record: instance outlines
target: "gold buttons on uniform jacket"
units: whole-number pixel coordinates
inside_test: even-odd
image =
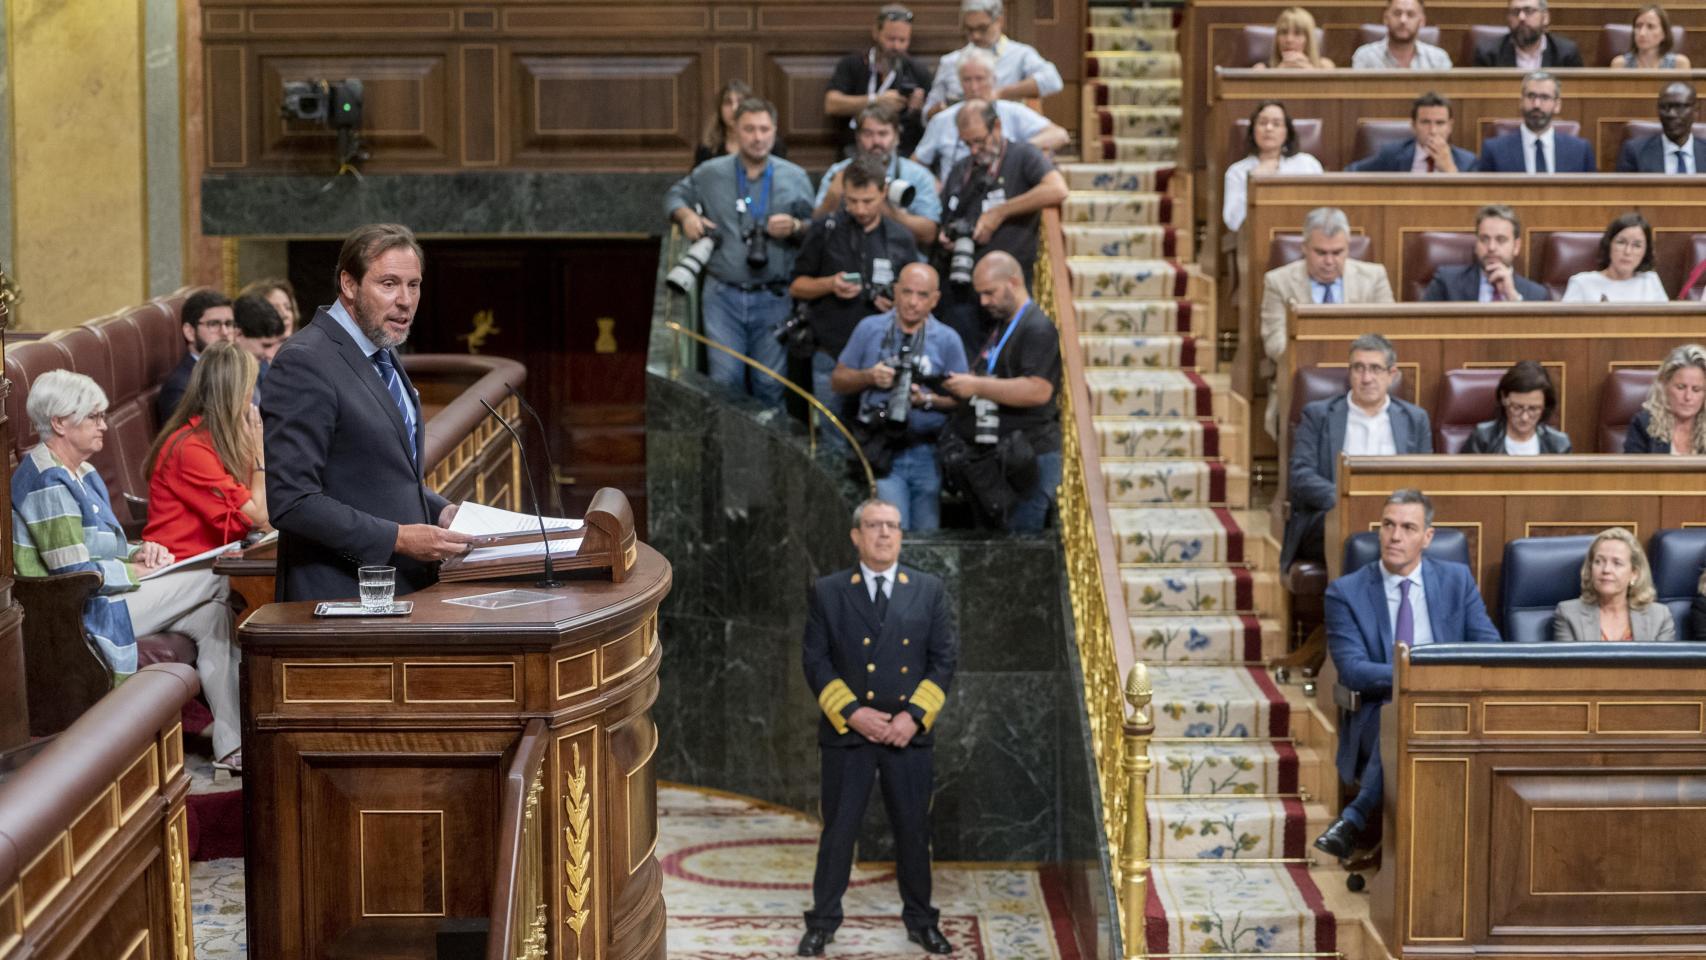
[[[874,672],[876,668],[875,667],[874,663],[867,663],[867,672]]]
[[[871,644],[871,638],[865,637],[863,640],[863,644],[867,646]]]
[[[902,643],[904,645],[909,645],[910,641],[908,638],[903,638]]]
[[[874,691],[867,691],[866,695],[866,699],[870,700],[874,699]]]
[[[903,694],[898,696],[901,702],[905,702],[907,699],[907,695]]]
[[[909,671],[908,667],[902,666],[899,671],[903,674],[907,674]]]

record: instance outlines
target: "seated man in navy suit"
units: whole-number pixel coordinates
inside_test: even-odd
[[[1355,455],[1388,455],[1433,453],[1430,418],[1423,409],[1388,394],[1397,371],[1396,351],[1386,337],[1370,333],[1356,338],[1349,351],[1349,389],[1346,394],[1306,404],[1293,441],[1289,462],[1289,507],[1281,558],[1282,571],[1298,559],[1324,561],[1324,518],[1337,501],[1336,470],[1340,453]]]
[[[1484,44],[1476,49],[1473,60],[1474,67],[1515,67],[1533,70],[1546,67],[1580,67],[1584,66],[1578,47],[1566,37],[1549,34],[1550,17],[1547,0],[1508,0],[1506,17],[1510,32],[1496,42]]]
[[[1561,83],[1554,75],[1545,71],[1536,71],[1526,76],[1521,89],[1522,128],[1514,132],[1491,138],[1484,142],[1479,161],[1479,172],[1533,173],[1596,173],[1595,153],[1587,140],[1556,131],[1553,121],[1561,106]]]
[[[1315,842],[1316,848],[1340,858],[1350,855],[1368,824],[1380,815],[1383,788],[1379,741],[1380,705],[1391,696],[1396,645],[1418,646],[1431,643],[1499,642],[1501,638],[1488,617],[1471,570],[1463,564],[1439,561],[1422,556],[1433,537],[1433,503],[1417,489],[1394,491],[1383,509],[1379,531],[1380,559],[1331,582],[1325,596],[1325,619],[1329,648],[1342,686],[1361,694],[1361,705],[1341,730],[1336,764],[1343,782],[1360,781],[1359,794]]]
[[[1347,167],[1347,172],[1438,173],[1472,172],[1477,169],[1475,156],[1468,151],[1452,145],[1450,141],[1453,125],[1453,107],[1449,98],[1430,90],[1413,101],[1411,116],[1415,136],[1399,143],[1391,144],[1372,155],[1355,161]]]
[[[1706,142],[1693,136],[1697,98],[1694,86],[1678,80],[1665,86],[1658,99],[1657,108],[1662,133],[1624,143],[1615,169],[1619,172],[1698,174],[1706,162]]]
[[[1518,215],[1508,206],[1495,204],[1482,207],[1476,214],[1475,263],[1438,267],[1422,297],[1423,301],[1541,301],[1549,299],[1549,291],[1542,285],[1515,273],[1514,262],[1520,251],[1522,227]]]

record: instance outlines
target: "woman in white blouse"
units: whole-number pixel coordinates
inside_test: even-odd
[[[1277,101],[1269,100],[1260,102],[1251,116],[1245,139],[1246,156],[1230,165],[1226,170],[1223,192],[1223,220],[1228,230],[1236,232],[1242,225],[1247,213],[1248,179],[1252,173],[1304,174],[1320,174],[1324,172],[1321,163],[1309,153],[1299,153],[1295,128],[1284,105]]]
[[[1600,269],[1576,274],[1569,279],[1562,302],[1666,302],[1669,298],[1657,273],[1653,270],[1654,254],[1651,225],[1639,214],[1632,212],[1620,216],[1608,226],[1601,239],[1598,260]]]

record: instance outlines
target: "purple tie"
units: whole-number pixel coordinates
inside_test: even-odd
[[[1400,601],[1397,612],[1394,634],[1394,644],[1413,645],[1414,637],[1414,612],[1410,598],[1411,581],[1405,579],[1400,581]]]

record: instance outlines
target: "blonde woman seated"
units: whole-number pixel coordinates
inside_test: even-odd
[[[1627,427],[1623,452],[1634,454],[1657,454],[1706,455],[1706,417],[1701,416],[1702,407],[1706,404],[1706,349],[1697,344],[1685,344],[1672,350],[1661,366],[1642,408]]]
[[[1666,302],[1669,298],[1654,268],[1654,249],[1651,226],[1640,214],[1632,212],[1620,216],[1607,227],[1600,241],[1597,270],[1578,273],[1570,277],[1562,302]]]
[[[1274,43],[1267,62],[1254,64],[1255,69],[1271,68],[1292,69],[1333,69],[1335,65],[1333,61],[1320,55],[1316,38],[1316,22],[1311,13],[1302,7],[1289,7],[1281,11],[1276,20]]]
[[[1635,538],[1624,528],[1610,528],[1599,534],[1590,546],[1580,571],[1582,597],[1561,602],[1554,612],[1553,640],[1559,642],[1625,641],[1646,642],[1676,641],[1673,619],[1667,607],[1654,602],[1656,595],[1647,558]]]

